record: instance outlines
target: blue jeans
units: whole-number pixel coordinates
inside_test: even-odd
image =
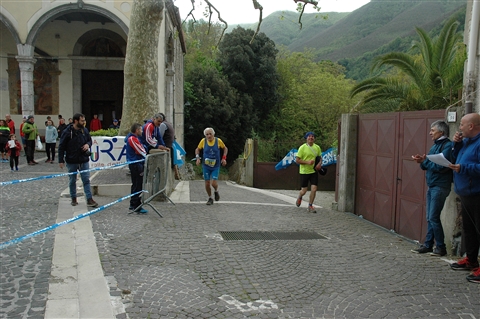
[[[441,212],[444,206],[445,201],[448,196],[450,192],[450,189],[435,186],[428,188],[426,196],[426,210],[427,228],[427,232],[425,241],[424,245],[429,248],[433,247],[434,239],[436,242],[436,246],[441,249],[445,248],[444,233],[440,218]]]
[[[84,192],[87,199],[91,199],[92,197],[91,189],[90,184],[90,172],[80,173],[84,189]],[[69,173],[78,171],[89,170],[89,161],[88,162],[78,164],[74,163],[66,163],[66,166]],[[76,185],[77,175],[71,174],[73,175],[69,175],[69,186],[70,194],[71,198],[77,198],[76,189]]]

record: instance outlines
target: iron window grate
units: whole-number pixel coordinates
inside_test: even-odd
[[[219,231],[220,235],[222,236],[223,240],[231,241],[236,240],[304,240],[323,239],[327,238],[314,232],[296,231],[271,231],[273,232],[265,231]]]

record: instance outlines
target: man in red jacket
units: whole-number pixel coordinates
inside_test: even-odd
[[[92,115],[94,116],[90,123],[90,131],[97,131],[101,129],[102,129],[102,125],[100,119],[98,119],[98,115],[96,114]]]

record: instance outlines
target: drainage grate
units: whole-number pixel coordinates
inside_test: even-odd
[[[327,238],[314,232],[306,232],[302,231],[286,232],[275,231],[271,232],[263,231],[219,231],[220,234],[224,240],[232,241],[233,240],[302,240],[323,239]]]

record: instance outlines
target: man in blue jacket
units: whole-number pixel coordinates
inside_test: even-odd
[[[135,123],[131,126],[131,132],[125,137],[127,162],[133,162],[145,159],[147,155],[147,152],[145,147],[140,140],[142,133],[142,128],[141,124]],[[130,163],[129,167],[131,174],[131,179],[132,183],[131,190],[131,195],[141,191],[143,187],[144,161],[140,161],[142,162]],[[143,214],[149,212],[143,208],[137,209],[141,204],[141,194],[136,194],[130,198],[130,205],[129,209],[138,213]]]
[[[471,113],[462,117],[459,128],[460,131],[455,134],[453,139],[455,143],[453,154],[455,161],[450,167],[454,172],[454,185],[455,192],[459,195],[461,202],[461,211],[463,230],[462,235],[464,239],[466,253],[466,257],[451,265],[451,269],[473,271],[466,278],[469,282],[480,283],[480,271],[478,259],[478,254],[480,246],[480,115],[475,113]]]
[[[419,164],[422,170],[426,170],[426,181],[428,188],[426,195],[426,208],[427,230],[426,238],[424,244],[411,251],[420,254],[429,253],[435,256],[445,256],[447,253],[444,238],[444,233],[440,217],[446,199],[450,193],[453,176],[451,169],[434,163],[427,158],[425,154],[421,155],[417,154],[411,157]],[[429,155],[442,153],[447,160],[451,161],[452,155],[452,142],[448,139],[449,131],[448,125],[443,121],[437,121],[431,124],[430,135],[434,143],[429,152]],[[435,250],[433,247],[436,241]]]

